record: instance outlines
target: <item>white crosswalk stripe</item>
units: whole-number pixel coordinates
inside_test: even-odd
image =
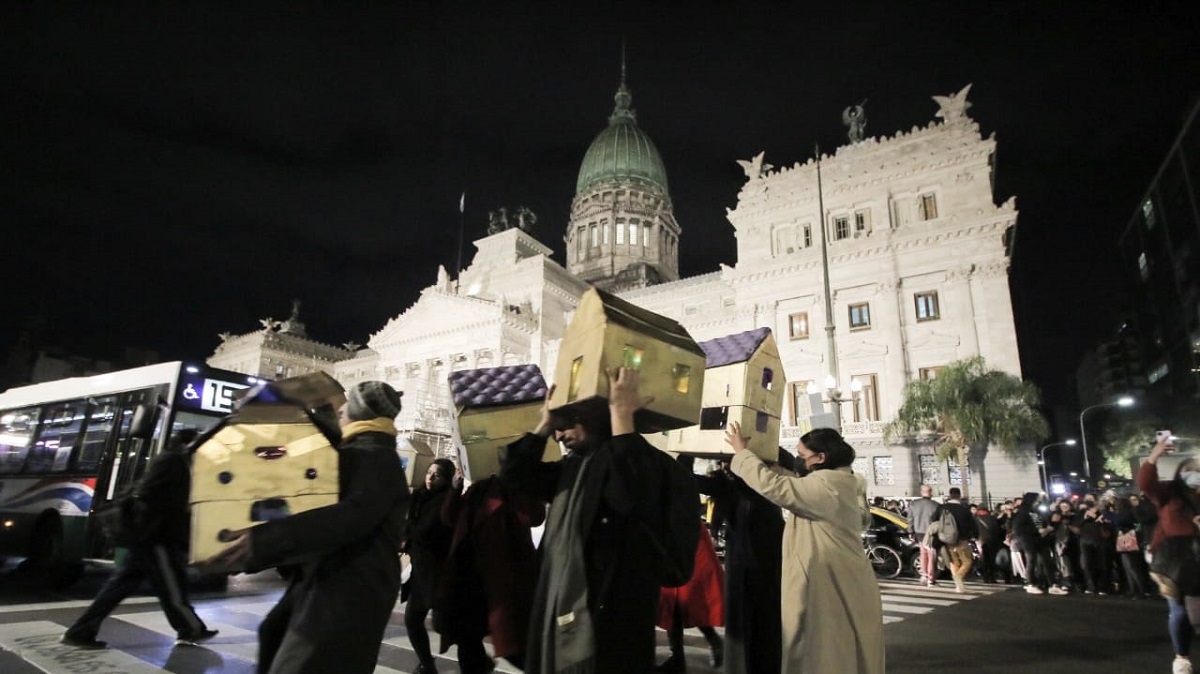
[[[34,666],[49,673],[76,671],[149,674],[167,671],[149,659],[162,652],[161,647],[173,643],[176,635],[163,614],[149,597],[128,602],[139,610],[113,615],[109,620],[126,625],[126,635],[130,628],[155,636],[152,643],[111,643],[110,648],[100,651],[83,651],[59,644],[58,640],[65,629],[64,625],[45,620],[0,624],[0,648],[14,652]],[[246,627],[254,625],[276,604],[274,600],[263,601],[260,595],[256,600],[250,598],[198,601],[198,611],[209,627],[220,631],[219,636],[201,646],[226,660],[243,663],[246,671],[251,671],[257,656],[257,633]],[[1001,585],[967,585],[963,594],[955,593],[952,585],[925,587],[910,581],[879,581],[885,624],[891,624],[1010,589]],[[392,625],[383,643],[381,657],[390,652],[390,662],[395,663],[395,649],[405,652],[405,661],[412,661],[412,647],[406,633]],[[706,661],[709,650],[698,630],[690,629],[685,632],[685,652],[694,660]],[[452,647],[447,653],[437,656],[448,671],[456,665],[456,650]],[[502,659],[497,661],[497,672],[512,673],[520,672]],[[379,664],[375,674],[405,674],[400,670]],[[659,660],[665,658],[665,636],[659,634]],[[72,601],[52,605],[56,608],[77,608]],[[485,644],[489,655],[494,654],[490,644]],[[404,606],[397,604],[396,610],[401,613]]]

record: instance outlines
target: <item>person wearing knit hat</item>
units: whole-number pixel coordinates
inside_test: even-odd
[[[347,401],[345,411],[346,417],[350,420],[358,420],[363,421],[379,418],[394,419],[401,410],[401,394],[388,384],[381,381],[366,381],[355,385],[346,392]]]

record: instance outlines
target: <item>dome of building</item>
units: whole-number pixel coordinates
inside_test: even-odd
[[[632,183],[658,191],[664,195],[668,194],[666,173],[660,154],[651,140],[637,125],[635,112],[630,108],[631,95],[623,80],[614,98],[615,106],[607,128],[600,132],[590,145],[583,159],[577,181],[577,195],[596,186],[604,184]]]

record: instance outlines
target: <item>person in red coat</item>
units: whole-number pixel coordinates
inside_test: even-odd
[[[723,661],[723,640],[713,627],[723,626],[724,605],[723,600],[724,570],[716,554],[712,539],[703,521],[699,521],[700,535],[693,574],[685,585],[678,587],[664,587],[660,591],[658,626],[667,631],[671,654],[668,659],[656,667],[657,672],[685,672],[686,668],[683,646],[683,629],[689,627],[696,627],[701,631],[710,645],[711,653],[709,664],[714,668],[719,668]]]
[[[442,635],[440,652],[445,653],[452,644],[457,644],[460,669],[464,674],[485,674],[494,670],[495,664],[484,649],[483,638],[490,634],[495,657],[503,657],[522,669],[539,562],[529,530],[545,520],[545,506],[530,497],[515,493],[497,476],[475,482],[463,494],[461,472],[443,504],[441,514],[443,524],[454,529],[435,610],[435,629]]]

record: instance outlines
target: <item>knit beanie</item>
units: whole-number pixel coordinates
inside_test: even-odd
[[[388,384],[380,381],[367,381],[355,385],[346,392],[347,401],[346,414],[348,419],[355,420],[368,420],[381,417],[394,419],[401,409],[401,394]]]

